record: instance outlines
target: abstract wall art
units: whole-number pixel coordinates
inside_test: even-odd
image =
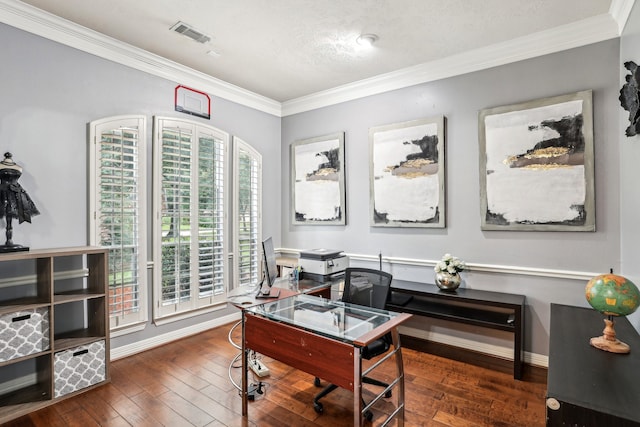
[[[512,105],[481,110],[479,114],[480,172],[481,200],[481,229],[486,230],[569,231],[595,231],[593,135],[592,94],[590,90]]]
[[[330,135],[296,141],[291,146],[291,169],[292,221],[294,225],[310,224],[317,225],[346,225],[345,184],[344,132]]]
[[[378,227],[422,227],[445,228],[445,116],[436,117],[370,128],[369,134],[370,146],[370,225]]]
[[[621,88],[619,98],[621,105],[629,114],[629,126],[626,128],[625,133],[627,137],[631,137],[637,135],[640,131],[640,73],[638,69],[638,65],[632,61],[628,61],[623,64],[629,72],[625,77],[625,83]]]

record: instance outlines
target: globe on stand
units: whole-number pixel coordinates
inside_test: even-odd
[[[605,274],[594,277],[587,283],[585,291],[587,300],[593,308],[607,316],[604,320],[605,326],[602,336],[591,338],[590,344],[599,349],[615,353],[630,353],[630,347],[625,343],[617,339],[614,327],[614,317],[622,316],[626,316],[634,312],[638,307],[640,303],[640,292],[634,283],[622,276],[616,275],[611,272],[610,274]]]

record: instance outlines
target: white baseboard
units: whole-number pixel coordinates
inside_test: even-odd
[[[130,344],[111,349],[110,357],[112,361],[136,354],[171,342],[192,335],[235,321],[240,320],[240,312],[206,322],[143,340]],[[444,334],[403,326],[399,326],[400,333],[422,339],[465,349],[513,361],[513,348],[488,344]],[[531,365],[541,367],[548,368],[548,357],[540,354],[525,352],[524,357],[524,362]]]
[[[166,344],[173,341],[183,338],[235,321],[240,320],[240,312],[213,319],[209,321],[201,323],[188,327],[173,331],[129,344],[117,347],[111,349],[110,356],[112,361],[136,354],[143,351]]]
[[[513,360],[513,348],[482,343],[475,341],[434,332],[404,326],[400,326],[398,331],[402,334],[438,343],[461,348],[509,360]],[[524,362],[530,365],[547,368],[548,366],[548,356],[528,352],[524,352]]]
[[[142,352],[158,346],[226,324],[240,319],[240,312],[229,315],[167,333],[126,345],[111,349],[111,361],[116,360]],[[513,361],[513,348],[483,343],[477,341],[405,326],[400,326],[400,332],[406,335],[451,346],[457,347]],[[524,362],[534,366],[548,368],[548,356],[529,352],[524,352]]]

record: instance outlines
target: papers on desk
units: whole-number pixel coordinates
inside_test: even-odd
[[[315,306],[310,308],[297,307],[294,312],[294,323],[299,326],[311,329],[317,332],[323,332],[333,336],[353,339],[357,338],[373,329],[372,324],[366,320],[346,313],[344,308],[327,310],[322,310],[322,307]]]
[[[334,312],[329,310],[324,312],[308,309],[300,308],[302,309],[295,309],[294,314],[294,323],[301,326],[309,328],[314,330],[327,332],[331,334],[339,334],[338,317]]]

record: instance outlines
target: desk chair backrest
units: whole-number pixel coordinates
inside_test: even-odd
[[[392,275],[386,272],[378,270],[363,268],[347,268],[345,272],[344,287],[342,301],[346,302],[375,308],[384,309],[390,292],[390,287],[392,279]]]
[[[392,275],[383,271],[363,268],[346,268],[345,273],[342,301],[354,304],[380,309],[384,309],[389,295]],[[392,343],[391,334],[387,333],[363,347],[360,354],[363,359],[370,359],[388,351]],[[314,410],[318,413],[323,413],[323,405],[319,400],[337,388],[335,384],[330,384],[314,397]],[[388,388],[389,384],[376,379],[364,376],[362,382]],[[371,421],[373,414],[369,409],[364,415],[367,420]],[[320,379],[316,378],[314,382],[316,386],[320,386]],[[391,396],[390,390],[383,394],[386,398]],[[363,399],[363,407],[366,405]]]

